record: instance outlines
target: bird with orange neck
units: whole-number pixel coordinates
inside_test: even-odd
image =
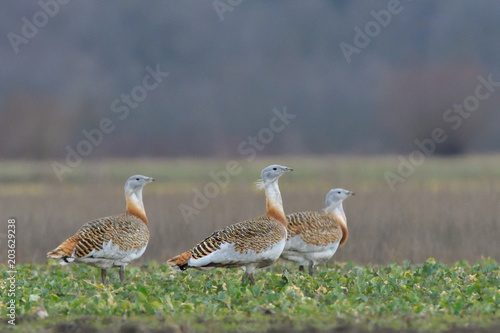
[[[245,271],[241,282],[248,280],[250,285],[255,285],[254,273],[255,269],[272,265],[278,259],[285,246],[287,235],[287,222],[283,208],[282,200],[278,185],[278,180],[283,174],[293,170],[287,167],[278,165],[272,165],[263,169],[261,174],[262,178],[258,183],[258,187],[265,190],[266,198],[266,214],[255,218],[234,224],[213,233],[190,250],[168,260],[168,263],[182,270],[193,268],[204,270],[220,267],[230,268],[239,267]]]
[[[125,266],[142,255],[146,249],[149,239],[148,219],[147,219],[142,199],[142,191],[144,186],[155,179],[140,175],[134,175],[127,180],[124,187],[126,199],[126,213],[97,219],[86,223],[74,235],[46,255],[50,258],[57,259],[62,266],[72,262],[83,263],[96,267],[101,268],[101,282],[106,285],[107,269],[113,267],[120,267],[119,275],[121,282],[124,283]]]
[[[283,259],[299,263],[299,270],[303,270],[304,266],[308,266],[308,272],[312,277],[314,270],[314,266],[327,261],[334,255],[338,247],[346,242],[348,235],[346,216],[343,207],[343,201],[347,198],[354,195],[353,192],[338,188],[330,190],[326,197],[326,208],[322,211],[312,211],[295,213],[287,215],[288,225],[288,238],[284,250],[281,255]]]

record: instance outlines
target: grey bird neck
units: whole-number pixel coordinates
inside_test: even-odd
[[[271,205],[277,208],[280,208],[282,212],[283,210],[282,199],[278,184],[278,180],[276,180],[267,184],[266,183],[265,190],[266,196],[268,199]]]
[[[343,201],[339,201],[341,202],[334,202],[324,209],[325,212],[334,214],[335,215],[341,218],[345,223],[346,219],[346,216],[343,207]]]
[[[125,193],[129,200],[131,204],[132,204],[144,211],[144,206],[142,196],[142,187],[139,188],[135,190],[127,189],[126,189]]]

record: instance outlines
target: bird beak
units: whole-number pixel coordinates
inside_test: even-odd
[[[356,194],[354,192],[350,191],[348,193],[350,196],[354,196]]]
[[[149,182],[151,182],[155,181],[155,179],[150,177],[146,180]]]
[[[285,167],[285,170],[286,172],[293,171],[293,169],[288,167]]]

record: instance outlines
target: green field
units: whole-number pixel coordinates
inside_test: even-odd
[[[398,330],[411,329],[436,331],[460,327],[475,329],[498,325],[500,305],[500,269],[498,264],[490,259],[470,265],[463,261],[448,266],[431,259],[420,265],[400,264],[359,266],[353,263],[338,264],[327,267],[320,267],[314,277],[298,272],[295,265],[280,264],[256,274],[256,286],[241,285],[241,270],[216,270],[206,273],[196,271],[176,272],[164,264],[150,262],[127,270],[127,283],[121,287],[115,270],[107,287],[98,284],[98,270],[83,266],[62,268],[56,264],[40,265],[19,265],[17,269],[19,274],[17,299],[19,331],[36,332],[43,330],[69,328],[87,330],[92,327],[118,333],[124,327],[179,329],[204,332],[239,331],[263,331],[273,328],[303,328],[314,327],[318,329],[353,327],[369,330],[387,328]],[[7,308],[3,304],[1,312],[3,318],[7,317]],[[43,319],[39,318],[40,311],[48,313],[50,317]]]
[[[56,179],[48,161],[5,161],[0,163],[0,212],[3,222],[12,217],[16,219],[17,307],[18,331],[93,332],[100,328],[104,332],[142,332],[232,331],[237,332],[302,329],[382,329],[434,331],[483,328],[489,332],[500,332],[500,272],[497,264],[500,260],[500,222],[500,156],[477,156],[448,159],[430,158],[392,192],[384,178],[384,172],[397,170],[397,156],[376,157],[325,157],[281,157],[239,161],[241,169],[200,212],[186,221],[178,208],[183,204],[193,205],[193,189],[200,189],[213,180],[209,175],[225,169],[227,159],[126,160],[85,161],[60,182]],[[256,272],[256,287],[240,285],[241,271],[229,270],[174,272],[164,264],[166,259],[189,248],[217,229],[262,214],[265,208],[265,196],[252,185],[259,178],[261,169],[272,162],[292,167],[294,171],[282,177],[280,183],[285,213],[322,209],[326,192],[333,187],[342,187],[357,193],[344,202],[350,236],[328,265],[318,267],[314,278],[299,272],[294,264],[283,263]],[[151,239],[144,256],[127,268],[125,286],[119,286],[117,270],[110,270],[110,284],[105,289],[98,284],[100,274],[97,269],[81,265],[62,266],[46,261],[45,254],[71,235],[87,220],[124,212],[123,184],[127,177],[137,172],[157,179],[144,189],[144,203],[150,223]],[[6,268],[1,265],[1,319],[7,321]],[[7,264],[6,228],[0,231],[1,263]],[[39,318],[46,311],[48,318]]]

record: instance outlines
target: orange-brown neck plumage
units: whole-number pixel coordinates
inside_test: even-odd
[[[348,235],[349,235],[347,226],[344,220],[343,221],[342,219],[340,224],[343,234],[342,238],[340,242],[340,245],[343,245],[346,241],[348,239]]]
[[[288,224],[287,220],[284,213],[281,196],[278,185],[277,181],[269,184],[265,186],[266,198],[266,214],[276,219],[286,228]]]
[[[142,201],[139,201],[139,198],[134,194],[131,195],[126,197],[127,206],[126,207],[126,214],[128,215],[132,215],[138,218],[142,221],[148,226],[148,220],[143,206]]]
[[[266,201],[266,214],[276,219],[277,220],[286,227],[287,227],[288,222],[287,221],[282,207],[278,207],[269,202],[269,198]]]
[[[337,214],[333,211],[327,211],[327,213],[333,217],[339,224],[342,231],[342,237],[339,245],[342,245],[347,241],[349,233],[348,230],[346,220],[344,217],[339,214]]]

